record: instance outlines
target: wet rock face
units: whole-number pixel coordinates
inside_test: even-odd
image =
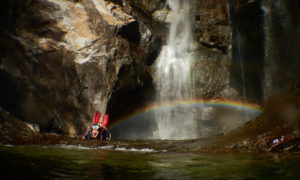
[[[265,76],[264,78],[266,86],[265,95],[266,98],[279,93],[283,92],[287,92],[299,88],[300,72],[299,73],[300,64],[299,57],[299,53],[298,49],[300,45],[300,29],[299,31],[300,21],[299,23],[300,13],[297,7],[300,7],[300,2],[294,0],[286,1],[280,0],[276,1],[265,0],[261,2],[264,13],[265,42],[264,46],[265,52]]]
[[[229,7],[227,1],[209,1],[200,0],[196,1],[193,1],[193,7],[194,29],[196,42],[198,43],[198,49],[196,55],[194,67],[192,71],[195,87],[195,91],[194,93],[197,98],[221,98],[240,99],[241,97],[239,93],[231,86],[230,71],[232,67],[231,54],[231,36],[232,36],[230,24]]]
[[[196,40],[203,46],[209,49],[212,49],[216,51],[220,51],[225,54],[228,50],[228,49],[231,44],[231,29],[229,25],[230,20],[229,13],[229,7],[226,0],[216,1],[217,0],[211,1],[199,0],[193,2],[194,6],[194,13]]]
[[[195,35],[196,40],[203,46],[209,49],[213,49],[225,53],[231,44],[231,30],[229,24],[229,7],[226,0],[217,1],[215,0],[213,1],[197,0],[192,2],[192,10],[191,8],[194,23],[193,23]],[[124,4],[131,5],[127,10],[130,13],[146,23],[154,33],[156,35],[162,36],[164,40],[167,35],[167,28],[169,21],[169,14],[173,12],[170,9],[166,4],[166,0],[154,0],[150,1],[146,0],[129,0],[128,2],[124,0]]]
[[[232,30],[233,34],[232,41],[232,67],[230,72],[231,74],[231,85],[235,88],[242,94],[245,89],[245,93],[244,95],[247,100],[256,103],[262,103],[263,99],[263,85],[262,78],[264,75],[264,62],[264,48],[263,41],[264,37],[263,18],[263,13],[261,9],[261,5],[259,1],[254,1],[249,3],[245,1],[230,1],[230,13],[232,25]]]
[[[235,60],[236,67],[240,66],[240,62],[244,61],[244,66],[246,93],[247,99],[258,102],[265,102],[270,97],[279,93],[293,91],[298,88],[299,76],[299,71],[300,65],[298,59],[299,53],[296,49],[300,46],[299,32],[299,20],[300,14],[296,7],[300,6],[299,1],[290,1],[278,0],[276,1],[266,0],[246,1],[238,0],[230,0],[230,4],[233,33],[233,60]],[[241,89],[240,85],[241,79],[241,72],[237,68],[231,70],[233,84],[237,89]]]
[[[142,68],[144,63],[139,56],[133,54],[139,51],[140,36],[138,22],[131,16],[112,3],[93,0],[82,1],[52,0],[12,1],[3,1],[1,12],[1,40],[0,45],[1,51],[0,55],[1,85],[0,102],[2,108],[6,109],[22,120],[38,124],[43,132],[54,129],[73,135],[81,131],[84,124],[88,121],[95,110],[99,110],[104,113],[113,88],[117,80],[120,69],[124,66],[133,66],[137,60]],[[143,68],[138,72],[132,67],[133,80],[138,74],[143,72]],[[127,35],[130,30],[137,31],[132,37]]]

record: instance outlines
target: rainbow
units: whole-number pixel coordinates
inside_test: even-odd
[[[111,126],[112,127],[120,123],[148,112],[166,108],[185,107],[221,107],[237,109],[241,109],[252,112],[259,113],[263,110],[262,109],[259,105],[255,104],[253,104],[237,101],[222,99],[204,100],[206,99],[195,99],[191,100],[183,100],[171,101],[167,102],[150,104],[147,106],[141,107],[132,111],[126,115],[116,120]]]

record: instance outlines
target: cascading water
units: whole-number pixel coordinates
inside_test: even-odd
[[[242,85],[242,90],[243,102],[246,102],[246,85],[244,63],[244,59],[241,46],[241,42],[239,29],[237,27],[237,39],[238,55],[240,63],[241,75],[242,83],[241,81]]]
[[[160,103],[188,99],[192,99],[193,95],[191,75],[191,65],[193,64],[194,56],[194,43],[192,29],[192,20],[190,12],[191,8],[189,0],[168,0],[167,4],[172,11],[170,14],[170,25],[169,34],[166,46],[163,47],[156,63],[156,73],[157,101]],[[180,107],[175,108],[168,108],[155,112],[155,118],[157,125],[157,130],[154,134],[154,138],[163,139],[185,139],[197,137],[195,121],[195,115],[190,110]]]

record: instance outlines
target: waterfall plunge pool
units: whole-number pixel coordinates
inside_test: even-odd
[[[203,154],[181,153],[159,152],[131,152],[99,149],[77,148],[65,148],[49,146],[0,146],[0,179],[15,179],[19,178],[24,179],[101,179],[105,180],[112,179],[182,179],[231,180],[236,179],[247,180],[270,179],[274,180],[297,179],[300,177],[300,153],[288,154]]]

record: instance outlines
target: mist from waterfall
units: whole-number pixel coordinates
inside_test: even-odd
[[[192,29],[191,6],[189,0],[168,0],[167,4],[171,10],[170,17],[170,24],[168,40],[167,41],[167,45],[163,46],[162,50],[156,62],[156,72],[155,76],[156,80],[157,96],[157,101],[160,103],[188,99],[192,99],[193,95],[191,75],[191,66],[194,60],[194,42]],[[161,139],[180,139],[197,138],[197,130],[195,120],[195,114],[190,109],[179,107],[175,108],[166,108],[160,111],[155,112],[155,118],[157,125],[157,131],[154,132],[154,138]]]

